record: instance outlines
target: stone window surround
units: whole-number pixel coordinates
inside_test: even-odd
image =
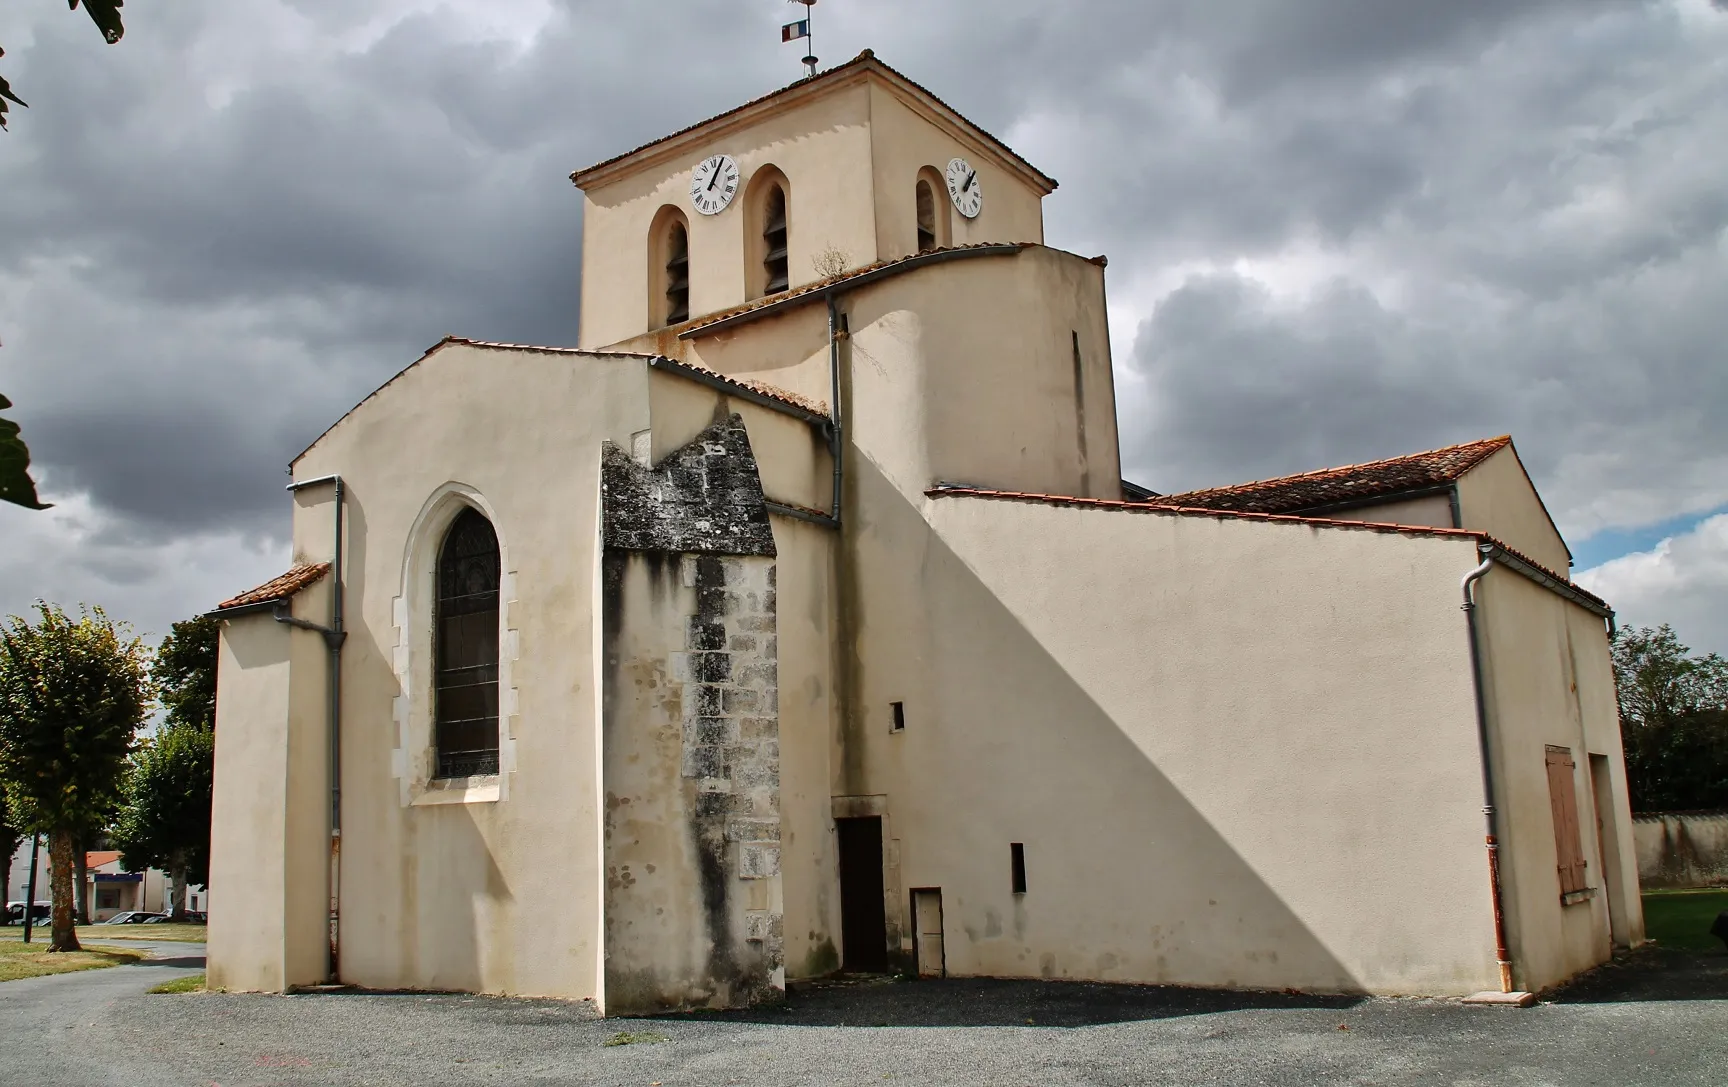
[[[514,666],[519,657],[520,634],[515,624],[517,581],[507,535],[494,509],[475,487],[452,481],[440,486],[423,506],[410,531],[404,553],[401,592],[391,602],[396,638],[391,659],[399,690],[392,703],[395,745],[391,753],[392,776],[397,780],[402,807],[464,803],[486,803],[507,801],[515,766],[515,738],[518,727],[518,691],[514,681]],[[499,624],[499,774],[456,779],[434,779],[433,680],[433,606],[438,554],[445,532],[464,508],[473,508],[489,520],[498,538],[500,558]]]

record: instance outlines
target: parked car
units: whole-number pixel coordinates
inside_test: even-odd
[[[24,916],[24,903],[20,901],[15,901],[7,904],[5,908],[4,917],[0,924],[9,925],[22,925]],[[34,904],[31,911],[34,922],[45,922],[51,919],[51,907],[49,903],[39,901]]]
[[[110,925],[122,925],[148,923],[163,916],[155,913],[143,911],[127,911],[115,915],[99,924]]]

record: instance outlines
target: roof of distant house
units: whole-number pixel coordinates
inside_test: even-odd
[[[297,593],[318,581],[330,571],[330,564],[326,562],[314,564],[301,564],[257,587],[223,602],[216,608],[218,612],[264,603],[288,600]]]
[[[871,49],[866,49],[853,59],[812,77],[807,77],[721,113],[571,174],[571,180],[580,187],[602,170],[687,134],[804,88],[833,81],[864,68],[876,71],[916,92],[982,137],[1035,176],[1053,192],[1059,183],[1034,166],[1001,140],[964,116],[928,89],[879,59]]]
[[[1279,514],[1347,505],[1450,484],[1494,453],[1512,444],[1506,435],[1398,457],[1234,485],[1165,496],[1160,502],[1175,506]]]
[[[87,869],[95,869],[104,865],[117,862],[121,855],[119,851],[110,850],[102,851],[87,851],[85,861]]]

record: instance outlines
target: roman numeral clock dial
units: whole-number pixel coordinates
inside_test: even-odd
[[[694,208],[703,215],[716,215],[728,206],[738,190],[740,175],[739,167],[731,155],[719,154],[705,159],[694,167],[691,186],[691,197]]]
[[[976,218],[981,210],[983,199],[981,184],[976,170],[965,159],[957,157],[947,164],[945,180],[954,208],[968,219]]]

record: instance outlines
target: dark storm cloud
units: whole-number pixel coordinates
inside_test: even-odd
[[[1035,1],[836,0],[814,10],[824,66],[869,46],[1064,181],[1046,209],[1051,243],[1108,255],[1119,343],[1138,340],[1118,357],[1126,470],[1154,487],[1182,488],[1356,460],[1510,430],[1568,532],[1655,519],[1728,501],[1728,379],[1722,130],[1728,130],[1722,3],[1699,0],[1306,0],[1110,0],[1078,6]],[[112,49],[52,4],[4,28],[7,74],[31,102],[0,141],[0,386],[14,401],[46,484],[68,508],[64,568],[163,601],[180,540],[217,554],[211,532],[282,538],[288,524],[280,489],[287,460],[360,397],[444,334],[570,344],[577,328],[581,204],[567,173],[761,94],[796,74],[796,51],[776,42],[785,4],[700,0],[624,5],[585,0],[374,0],[184,0],[131,13],[126,41]],[[115,541],[148,541],[144,561]]]

